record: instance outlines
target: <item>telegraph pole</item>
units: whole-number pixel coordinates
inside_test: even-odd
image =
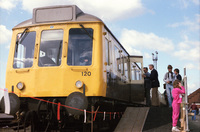
[[[152,58],[154,66],[154,67],[157,71],[157,65],[158,57],[158,53],[159,52],[155,51],[155,55],[156,53],[155,57],[153,52],[152,54]]]

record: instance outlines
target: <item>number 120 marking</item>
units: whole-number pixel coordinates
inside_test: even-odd
[[[91,76],[91,72],[89,71],[84,71],[83,73],[82,71],[82,76]]]

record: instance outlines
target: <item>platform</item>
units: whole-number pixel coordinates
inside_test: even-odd
[[[151,107],[148,114],[143,130],[145,132],[161,132],[159,131],[167,132],[171,132],[172,122],[172,108],[164,107]]]
[[[141,132],[143,129],[144,124],[146,120],[147,114],[148,116],[149,107],[127,107],[124,113],[114,132]]]

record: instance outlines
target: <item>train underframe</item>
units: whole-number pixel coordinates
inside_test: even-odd
[[[140,106],[140,104],[136,104],[124,102],[103,97],[87,97],[88,103],[86,116],[83,111],[78,110],[62,105],[66,104],[66,97],[58,97],[32,98],[24,98],[20,97],[20,109],[16,112],[15,116],[15,120],[10,124],[14,130],[20,129],[24,129],[24,131],[28,131],[25,129],[31,129],[31,131],[50,131],[54,130],[67,131],[65,130],[72,131],[84,131],[88,132],[92,129],[95,131],[113,131],[116,125],[119,121],[124,111],[128,105],[135,106]],[[69,113],[67,109],[71,109],[73,114]],[[58,104],[59,102],[61,105],[58,109]],[[113,114],[109,114],[110,111]],[[94,113],[97,112],[97,114]],[[83,121],[86,120],[86,122]],[[93,110],[93,115],[92,113]]]

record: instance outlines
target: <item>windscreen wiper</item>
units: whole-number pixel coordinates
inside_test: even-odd
[[[79,24],[86,33],[92,40],[93,38],[94,37],[90,35],[90,34],[82,24]]]
[[[16,53],[18,49],[19,42],[21,42],[24,37],[26,32],[28,29],[27,27],[22,33],[20,37],[18,39],[17,37],[16,46]]]

